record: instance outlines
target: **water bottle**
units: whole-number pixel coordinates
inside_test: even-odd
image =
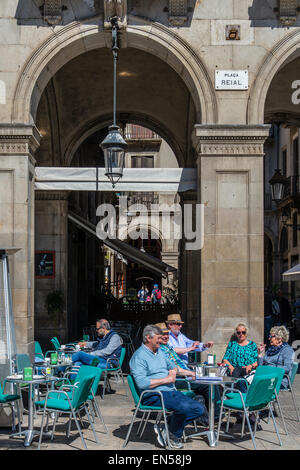
[[[13,375],[17,375],[17,365],[16,358],[13,358],[12,361],[12,373]]]

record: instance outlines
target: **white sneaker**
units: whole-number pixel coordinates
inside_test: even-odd
[[[160,427],[157,423],[155,424],[154,425],[154,432],[155,432],[157,436],[157,440],[160,446],[164,448],[166,447],[166,442],[163,437],[163,430],[161,426]]]

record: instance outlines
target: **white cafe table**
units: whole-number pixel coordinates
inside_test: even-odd
[[[28,385],[28,427],[20,432],[15,433],[10,435],[10,437],[24,436],[24,446],[27,447],[31,446],[32,441],[35,436],[40,434],[39,432],[34,430],[33,405],[34,398],[32,393],[34,385],[45,384],[52,384],[60,378],[56,377],[46,377],[39,375],[33,375],[33,379],[29,381],[24,379],[22,374],[9,376],[6,379],[8,383],[23,385]]]

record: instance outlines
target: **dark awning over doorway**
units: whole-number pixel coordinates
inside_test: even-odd
[[[130,260],[146,268],[151,272],[167,277],[169,273],[178,271],[174,267],[167,264],[149,254],[145,253],[123,241],[118,239],[107,239],[103,240],[98,237],[96,233],[96,228],[93,224],[82,218],[76,214],[69,212],[68,217],[70,221],[74,223],[81,228],[95,236],[98,240],[103,242],[107,246],[111,249],[119,253]]]

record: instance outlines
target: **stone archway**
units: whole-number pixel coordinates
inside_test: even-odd
[[[88,51],[99,48],[107,47],[107,34],[100,30],[98,25],[87,25],[77,22],[73,22],[48,38],[29,58],[21,73],[14,95],[12,110],[12,123],[31,123],[35,121],[36,113],[40,97],[46,85],[54,74],[65,64],[72,59]],[[147,25],[129,25],[124,35],[127,47],[132,47],[146,51],[160,58],[172,67],[184,81],[190,92],[195,104],[198,122],[207,123],[216,123],[218,119],[217,102],[212,82],[202,61],[189,45],[166,27],[156,24]]]
[[[249,125],[260,124],[264,124],[264,111],[267,94],[273,79],[279,70],[300,47],[300,31],[297,29],[281,39],[265,57],[257,73],[256,78],[250,90],[247,112],[247,122]]]
[[[125,122],[140,125],[149,129],[160,135],[171,147],[177,159],[179,166],[183,167],[185,166],[184,157],[182,150],[178,144],[175,137],[168,128],[165,127],[163,123],[155,120],[146,115],[142,115],[138,113],[133,113],[135,114],[121,111],[117,113],[117,120],[120,122]],[[70,140],[65,151],[63,163],[64,166],[70,166],[74,155],[82,143],[90,136],[104,128],[107,128],[111,123],[111,116],[105,116],[87,123],[86,123],[79,129],[75,133]]]

